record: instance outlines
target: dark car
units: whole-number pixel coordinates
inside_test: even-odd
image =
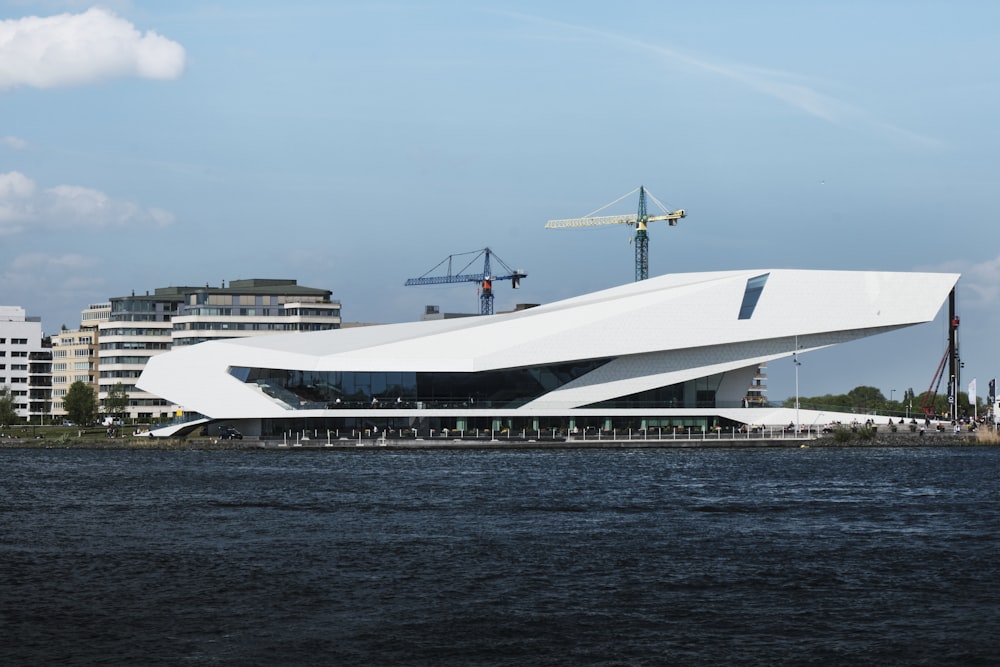
[[[241,432],[234,428],[228,427],[220,428],[220,439],[237,439],[242,440],[243,436]]]

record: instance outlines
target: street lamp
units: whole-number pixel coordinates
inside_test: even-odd
[[[799,404],[799,367],[801,364],[797,356],[797,338],[796,341],[796,352],[793,353],[793,362],[795,369],[795,435],[798,436],[800,431]]]
[[[949,416],[952,421],[956,420],[957,410],[957,391],[956,376],[952,374],[950,377],[948,397],[949,407]]]
[[[891,410],[894,406],[894,395],[895,389],[891,389],[890,392],[890,408]]]

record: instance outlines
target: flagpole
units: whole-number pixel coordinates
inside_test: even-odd
[[[978,421],[977,408],[978,408],[977,403],[976,397],[977,391],[977,387],[976,378],[974,377],[969,385],[969,402],[973,405],[974,409],[974,418],[973,425]]]

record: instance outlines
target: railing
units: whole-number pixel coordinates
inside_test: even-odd
[[[792,426],[786,427],[773,427],[759,426],[746,428],[731,427],[727,429],[721,428],[677,427],[655,427],[644,429],[620,429],[602,430],[588,429],[569,434],[571,440],[591,441],[600,440],[630,441],[635,440],[650,441],[693,440],[738,440],[813,439],[821,435],[821,428],[801,426],[797,429]]]
[[[568,434],[558,428],[540,429],[440,429],[420,428],[388,430],[371,427],[367,428],[287,431],[280,436],[262,438],[263,441],[280,440],[277,446],[342,446],[348,442],[354,442],[358,446],[385,445],[400,441],[413,442],[519,442],[524,443],[567,442],[637,442],[705,441],[732,442],[751,440],[810,440],[821,436],[820,428],[800,428],[760,427],[742,431],[738,429],[720,429],[672,428],[588,430]]]

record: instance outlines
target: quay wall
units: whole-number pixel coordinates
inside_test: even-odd
[[[393,449],[576,449],[703,448],[898,447],[921,446],[999,446],[1000,437],[980,437],[976,432],[928,431],[924,433],[904,431],[892,432],[887,430],[860,437],[855,434],[847,439],[829,434],[796,434],[789,433],[739,434],[735,437],[721,437],[713,435],[656,439],[635,437],[631,438],[546,438],[516,437],[489,439],[461,438],[450,436],[414,439],[346,439],[328,440],[323,438],[298,440],[246,438],[242,440],[222,440],[207,437],[165,438],[134,437],[81,439],[73,438],[42,439],[14,438],[0,438],[0,448],[151,449],[211,450],[324,450]]]

